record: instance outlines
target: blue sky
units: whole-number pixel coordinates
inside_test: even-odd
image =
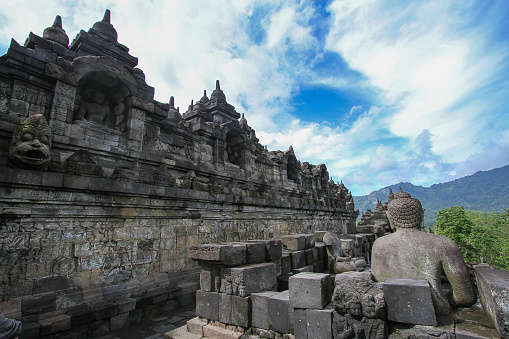
[[[316,164],[325,163],[334,181],[342,180],[354,195],[362,195],[394,183],[405,182],[426,186],[509,164],[509,121],[507,110],[509,91],[509,0],[480,1],[362,1],[358,0],[302,1],[193,0],[187,1],[84,0],[80,1],[0,1],[0,55],[5,53],[12,37],[22,44],[31,31],[40,36],[59,13],[71,41],[81,29],[87,30],[102,17],[106,7],[112,11],[111,20],[118,33],[119,42],[129,47],[131,54],[139,58],[139,67],[145,72],[147,83],[156,88],[156,99],[166,103],[173,94],[177,106],[185,110],[192,99],[199,100],[205,88],[210,94],[218,78],[228,101],[243,113],[262,143],[272,150],[286,150],[292,145],[299,160]]]

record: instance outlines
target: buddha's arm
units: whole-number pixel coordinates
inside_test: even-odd
[[[456,244],[450,238],[445,238],[443,247],[444,251],[442,254],[442,265],[445,273],[453,289],[453,299],[457,306],[463,307],[464,306],[469,306],[475,303],[477,298],[474,288],[469,276],[468,271],[460,251]]]

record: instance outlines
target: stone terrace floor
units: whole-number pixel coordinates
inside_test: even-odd
[[[131,325],[121,329],[113,331],[107,335],[97,337],[100,339],[163,339],[165,333],[186,324],[188,320],[195,317],[195,306],[193,303],[192,305],[186,306],[170,312],[166,312],[157,317],[143,320],[136,324]]]

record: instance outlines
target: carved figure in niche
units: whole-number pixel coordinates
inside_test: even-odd
[[[21,168],[37,170],[47,170],[51,159],[50,153],[51,143],[51,129],[43,115],[39,114],[30,117],[25,120],[14,130],[9,149],[9,159],[14,166]]]
[[[88,88],[85,92],[82,98],[82,102],[76,116],[76,120],[84,120],[93,122],[111,127],[112,119],[111,109],[106,99],[105,94],[98,90],[90,88]]]
[[[378,281],[383,282],[390,278],[413,279],[426,279],[430,285],[434,307],[437,314],[452,315],[450,303],[442,293],[441,284],[441,275],[442,269],[453,288],[452,304],[457,307],[471,306],[476,300],[476,294],[461,254],[455,242],[447,237],[427,233],[419,230],[423,216],[423,211],[420,201],[411,197],[409,193],[399,191],[389,203],[387,214],[392,227],[397,229],[395,233],[379,238],[375,241],[372,250],[372,273]]]

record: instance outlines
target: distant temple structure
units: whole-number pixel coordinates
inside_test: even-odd
[[[332,182],[325,164],[314,165],[299,161],[291,147],[286,151],[269,151],[261,144],[245,118],[228,103],[218,80],[209,98],[206,92],[184,112],[175,107],[172,96],[167,104],[154,100],[154,88],[146,84],[144,72],[136,67],[138,60],[119,42],[107,9],[102,21],[97,22],[87,31],[81,30],[70,45],[60,17],[39,36],[31,32],[23,46],[13,40],[6,54],[0,58],[0,265],[0,301],[11,303],[25,316],[54,312],[50,320],[27,318],[24,330],[43,336],[71,328],[98,332],[107,321],[110,330],[124,326],[157,301],[166,301],[169,308],[192,303],[199,275],[197,264],[187,257],[190,245],[258,239],[279,238],[289,234],[331,230],[346,234],[354,234],[357,214],[352,197],[345,185]]]

